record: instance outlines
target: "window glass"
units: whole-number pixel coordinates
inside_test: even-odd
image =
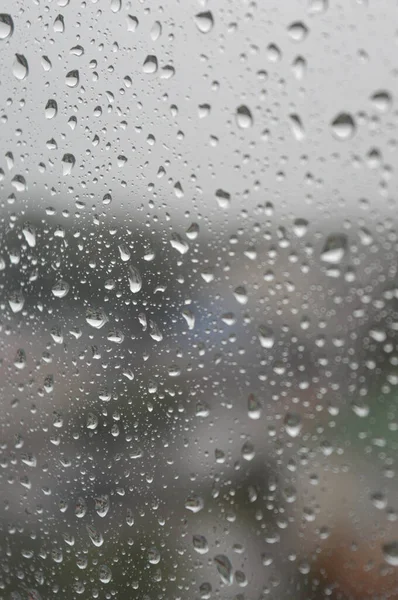
[[[0,300],[0,600],[100,598],[122,600],[310,600],[398,599],[397,453],[398,449],[397,118],[397,3],[390,0],[168,0],[15,0],[1,3]]]

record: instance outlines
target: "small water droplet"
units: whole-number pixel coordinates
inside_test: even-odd
[[[55,297],[60,298],[64,298],[68,293],[70,288],[69,284],[65,281],[61,279],[56,282],[52,288],[52,293]]]
[[[47,103],[45,109],[45,115],[47,119],[51,119],[55,117],[57,114],[58,109],[56,100],[50,99]]]

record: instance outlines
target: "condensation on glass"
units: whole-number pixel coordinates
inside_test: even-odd
[[[7,0],[0,5],[1,82],[0,373],[0,600],[79,598],[162,600],[322,600],[398,599],[398,399],[397,162],[398,158],[397,3],[390,0],[172,0],[162,3],[146,0]]]

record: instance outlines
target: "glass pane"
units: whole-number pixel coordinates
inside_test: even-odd
[[[397,241],[397,4],[389,0],[194,1],[60,0],[18,0],[0,5],[1,64],[0,111],[2,137],[0,262],[1,310],[0,600],[79,598],[161,600],[398,599],[397,444],[398,326]]]

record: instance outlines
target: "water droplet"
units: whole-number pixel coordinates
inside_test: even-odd
[[[73,88],[78,86],[79,82],[79,71],[77,70],[73,70],[67,73],[65,82],[68,87]]]
[[[237,108],[236,113],[236,121],[239,128],[243,129],[247,129],[251,127],[253,123],[253,120],[252,115],[250,111],[247,106],[243,105],[242,105]]]
[[[176,233],[174,233],[171,238],[170,241],[171,246],[175,249],[181,254],[183,255],[187,253],[189,249],[189,245],[186,241],[182,239],[180,235]]]
[[[392,97],[389,92],[382,90],[384,91],[378,91],[374,93],[371,97],[371,101],[375,109],[376,109],[380,112],[387,112],[391,108],[392,102]]]
[[[47,103],[45,109],[45,115],[47,119],[51,119],[55,117],[57,114],[58,109],[56,100],[50,99]]]
[[[216,190],[215,194],[219,207],[223,209],[227,209],[230,205],[231,198],[230,193],[229,193],[221,188]]]
[[[293,226],[293,231],[296,236],[300,238],[304,237],[306,235],[308,228],[308,221],[304,219],[300,218],[298,218],[294,221]]]
[[[328,236],[321,254],[321,261],[331,264],[339,264],[342,260],[346,252],[347,248],[347,237],[343,234],[333,234]]]
[[[296,413],[289,412],[285,414],[284,424],[285,430],[287,434],[291,437],[295,438],[300,434],[302,427],[302,421],[300,415]]]
[[[228,585],[232,585],[233,581],[233,575],[232,566],[230,561],[227,556],[221,554],[215,556],[214,559],[215,565],[216,563],[217,570],[223,582]]]
[[[158,68],[158,61],[156,56],[154,55],[148,55],[145,60],[143,64],[143,72],[147,74],[153,74],[157,72]]]
[[[194,513],[197,513],[202,510],[204,506],[204,502],[202,498],[197,495],[193,494],[187,498],[185,504],[185,508],[189,510]]]
[[[102,546],[103,542],[103,537],[102,535],[97,529],[94,525],[91,525],[87,524],[86,527],[87,532],[94,546],[98,547]]]
[[[248,295],[246,290],[244,286],[240,286],[236,287],[233,293],[237,302],[243,305],[245,305],[248,301]]]
[[[204,554],[208,552],[209,548],[207,540],[204,535],[193,535],[193,545],[196,552],[200,554]]]
[[[328,8],[329,4],[329,0],[309,0],[308,7],[308,12],[311,14],[320,14],[326,12]]]
[[[134,16],[128,15],[127,18],[127,30],[130,32],[135,32],[135,31],[137,28],[139,23],[137,18]]]
[[[150,32],[150,36],[153,41],[157,41],[161,35],[162,31],[162,27],[160,22],[156,20],[152,27]]]
[[[16,53],[12,71],[16,79],[20,80],[24,80],[28,76],[29,70],[28,63],[25,57],[21,54],[17,54]]]
[[[191,310],[187,308],[185,308],[181,313],[185,320],[188,326],[189,331],[190,330],[194,329],[195,323],[195,317]]]
[[[209,11],[204,11],[206,12],[201,12],[195,15],[195,23],[199,31],[204,34],[208,33],[213,29],[214,23],[213,14]]]
[[[81,497],[79,497],[76,502],[75,507],[75,513],[76,517],[80,518],[84,517],[87,511],[87,505],[85,499]]]
[[[331,125],[332,131],[335,137],[340,140],[346,140],[352,138],[355,133],[356,129],[355,121],[352,116],[348,113],[341,112],[332,120]]]
[[[305,75],[307,64],[305,60],[302,56],[297,56],[294,60],[292,64],[292,68],[294,76],[299,80],[303,79]]]
[[[57,33],[63,33],[65,29],[64,20],[63,16],[62,15],[58,15],[55,20],[53,26],[54,32]]]
[[[199,225],[196,223],[192,223],[186,231],[186,235],[190,240],[194,240],[198,237],[199,231]]]
[[[291,39],[296,42],[300,42],[302,41],[307,37],[308,33],[308,29],[306,25],[302,22],[300,21],[296,21],[298,22],[293,22],[288,28],[288,32]]]
[[[161,558],[159,551],[154,547],[151,547],[148,551],[147,555],[148,561],[150,564],[154,564],[155,565],[159,563]]]
[[[389,565],[396,567],[398,567],[398,541],[392,541],[392,542],[384,544],[382,548],[384,559]]]
[[[305,131],[301,120],[298,114],[292,114],[288,117],[290,118],[291,128],[293,134],[297,141],[303,141],[305,138]]]
[[[252,420],[256,420],[260,419],[262,410],[261,403],[252,392],[248,397],[248,415]]]
[[[105,584],[110,582],[112,578],[112,573],[110,569],[107,565],[101,565],[99,569],[99,579],[102,583],[106,583]]]
[[[102,495],[95,497],[94,501],[95,503],[95,509],[98,515],[103,518],[106,516],[109,510],[110,506],[110,500],[108,495]]]
[[[52,292],[54,296],[55,297],[60,298],[64,298],[68,293],[70,288],[69,284],[65,281],[61,279],[56,282],[52,288]]]
[[[62,172],[63,176],[66,176],[70,175],[75,165],[76,160],[74,156],[75,155],[73,155],[69,153],[65,153],[62,159]]]
[[[142,279],[140,273],[137,268],[133,266],[129,266],[128,279],[129,283],[130,291],[135,294],[139,292],[141,290],[142,286]]]
[[[116,13],[120,11],[122,6],[122,0],[111,0],[111,5],[110,7],[112,12]]]
[[[258,335],[260,343],[263,348],[270,349],[272,348],[275,342],[274,334],[273,330],[269,327],[264,325],[260,325],[258,329]]]
[[[31,223],[25,223],[23,227],[23,228],[22,232],[26,241],[28,245],[32,248],[36,246],[36,231],[34,227]]]
[[[86,320],[89,325],[97,329],[102,328],[104,324],[109,320],[106,315],[102,309],[89,308],[86,312]]]
[[[14,29],[14,25],[12,17],[8,14],[0,14],[0,40],[4,40],[10,37],[13,33]]]
[[[17,313],[21,311],[23,308],[25,301],[25,299],[21,292],[16,291],[16,292],[11,293],[8,300],[9,304],[10,307],[13,313]]]

